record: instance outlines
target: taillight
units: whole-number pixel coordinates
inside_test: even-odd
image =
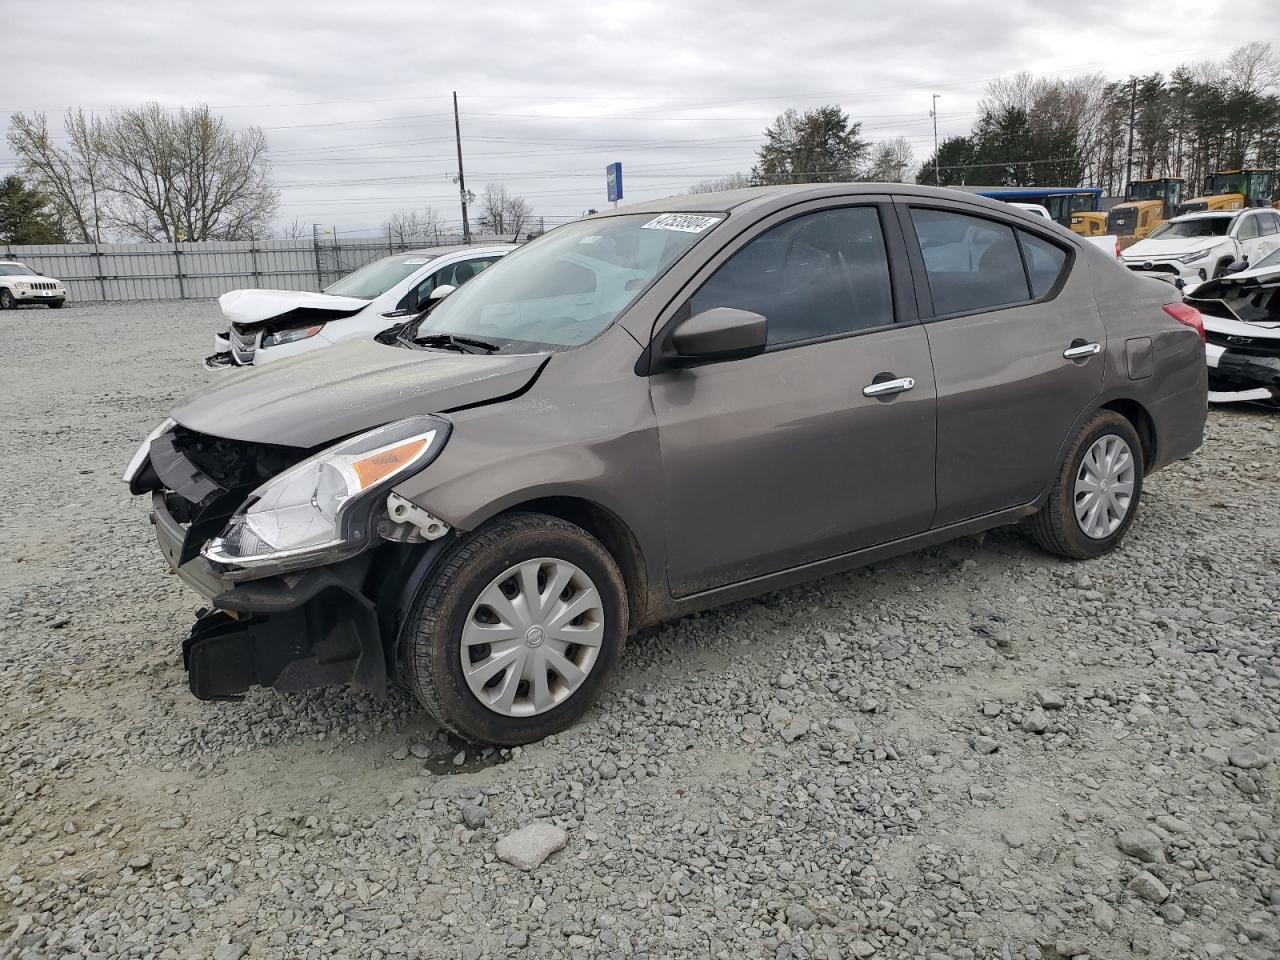
[[[1115,245],[1115,256],[1117,260],[1121,259],[1121,247],[1120,242],[1118,236]]]
[[[1205,330],[1201,314],[1199,310],[1184,303],[1171,303],[1163,306],[1163,310],[1170,316],[1179,322],[1195,330],[1203,343],[1206,339]]]

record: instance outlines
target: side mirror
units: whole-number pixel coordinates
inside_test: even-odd
[[[434,288],[428,296],[428,302],[437,301],[442,300],[457,289],[455,285],[444,284]]]
[[[690,317],[677,326],[670,339],[676,355],[668,359],[674,366],[686,366],[698,363],[745,358],[763,353],[767,342],[767,319],[758,313],[727,307],[716,307]]]
[[[1248,269],[1250,265],[1247,259],[1234,260],[1229,264],[1226,270],[1226,274],[1235,273]]]

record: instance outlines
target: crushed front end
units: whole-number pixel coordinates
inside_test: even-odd
[[[1206,333],[1206,358],[1209,368],[1209,399],[1213,402],[1253,401],[1280,404],[1280,271],[1270,271],[1259,276],[1256,271],[1240,275],[1229,275],[1198,286],[1186,301],[1201,311]]]
[[[394,634],[408,599],[405,589],[449,528],[385,490],[405,469],[426,462],[447,436],[448,424],[435,418],[419,418],[366,433],[319,452],[208,436],[166,420],[142,446],[125,476],[133,493],[152,497],[151,518],[162,554],[181,579],[208,600],[182,647],[191,693],[204,700],[237,699],[256,685],[288,691],[352,682],[381,695],[393,664]]]

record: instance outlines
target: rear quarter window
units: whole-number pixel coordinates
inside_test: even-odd
[[[1053,288],[1063,273],[1067,263],[1067,253],[1061,248],[1028,232],[1019,230],[1019,235],[1025,256],[1032,296],[1037,299],[1046,296]]]

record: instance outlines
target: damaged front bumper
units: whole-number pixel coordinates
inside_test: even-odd
[[[1280,356],[1251,355],[1211,343],[1206,344],[1206,357],[1209,368],[1209,401],[1217,403],[1251,401],[1274,402],[1280,403]]]
[[[192,694],[203,700],[239,699],[255,684],[286,692],[352,682],[378,695],[385,693],[387,676],[385,650],[375,603],[362,592],[372,557],[367,554],[339,564],[237,584],[224,580],[208,561],[198,554],[183,561],[187,530],[169,511],[163,492],[153,493],[153,519],[160,549],[176,575],[211,602],[212,609],[201,613],[183,644],[183,658]]]

